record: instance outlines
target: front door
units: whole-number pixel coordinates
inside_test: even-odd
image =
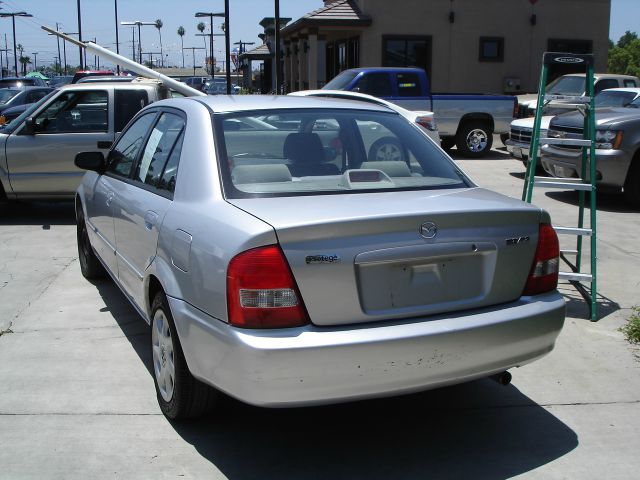
[[[9,138],[6,144],[6,155],[10,182],[13,190],[19,197],[38,196],[67,196],[72,197],[82,178],[84,171],[74,166],[75,155],[82,151],[93,151],[100,150],[106,153],[114,138],[113,121],[109,114],[109,89],[66,91],[55,97],[34,118],[34,134],[27,134],[23,124]]]

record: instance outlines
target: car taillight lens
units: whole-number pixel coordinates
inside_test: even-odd
[[[275,244],[246,251],[231,259],[227,272],[227,296],[229,323],[237,327],[252,328],[278,328],[299,326],[309,322],[308,316],[288,264],[280,247]]]
[[[551,225],[547,224],[541,224],[539,230],[539,236],[538,243],[532,267],[522,295],[535,295],[547,292],[553,290],[557,287],[559,267],[559,244],[557,234]]]
[[[423,115],[416,118],[415,122],[424,128],[430,131],[437,131],[437,126],[435,122],[434,117],[432,116]]]

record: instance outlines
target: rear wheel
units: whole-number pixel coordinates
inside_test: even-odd
[[[624,186],[624,195],[627,202],[636,209],[640,208],[640,153],[634,159],[629,169]]]
[[[79,261],[82,275],[86,278],[91,280],[104,278],[106,275],[106,271],[98,259],[91,245],[82,206],[78,204],[76,213],[77,233],[77,241]]]
[[[490,151],[493,141],[493,134],[492,130],[487,123],[479,121],[470,121],[461,126],[456,136],[456,145],[460,153],[466,157],[477,158],[484,156]]]
[[[152,304],[151,339],[151,344],[154,379],[159,405],[164,415],[172,419],[190,418],[201,415],[209,411],[214,405],[217,393],[214,389],[196,380],[189,371],[177,333],[167,299],[162,291],[156,294]]]
[[[382,137],[374,142],[369,149],[368,158],[369,161],[406,161],[406,157],[404,152],[404,148],[398,139],[391,137]]]

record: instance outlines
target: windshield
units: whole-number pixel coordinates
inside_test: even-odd
[[[0,105],[6,104],[9,100],[19,94],[21,90],[17,89],[0,89]]]
[[[595,105],[598,107],[623,107],[628,105],[638,94],[634,92],[624,91],[614,91],[604,90],[595,96]]]
[[[585,77],[568,76],[564,76],[555,80],[548,85],[546,90],[548,94],[571,95],[579,96],[584,94],[585,90]]]
[[[215,116],[218,143],[226,155],[218,155],[227,198],[236,198],[346,193],[387,190],[463,188],[472,185],[450,159],[414,125],[395,113],[355,110],[299,109],[251,112]]]
[[[335,77],[324,86],[323,89],[334,90],[343,90],[359,73],[355,71],[344,71]]]
[[[54,90],[38,101],[32,104],[19,116],[4,126],[0,127],[0,132],[6,134],[12,133],[23,121],[26,118],[30,116],[46,101],[52,96],[58,92]]]
[[[626,108],[640,108],[640,97],[638,97],[631,102],[626,105]]]

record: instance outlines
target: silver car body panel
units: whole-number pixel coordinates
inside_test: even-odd
[[[131,231],[120,238],[114,226],[115,254],[98,247],[96,229],[89,228],[91,243],[114,279],[148,323],[150,312],[150,284],[158,281],[167,296],[190,371],[197,378],[244,401],[263,406],[304,405],[399,394],[470,380],[533,361],[551,350],[564,322],[564,302],[556,291],[534,297],[520,296],[531,264],[540,222],[550,222],[548,214],[539,208],[478,188],[242,199],[227,199],[223,196],[211,120],[211,109],[223,112],[283,108],[347,108],[383,110],[375,106],[341,100],[282,97],[221,97],[163,100],[146,109],[169,107],[183,111],[187,122],[174,198],[154,207],[145,190],[139,195],[114,188],[112,207],[118,201],[141,204],[137,209],[114,207],[115,222],[130,222]],[[230,260],[241,251],[272,244],[281,244],[313,322],[305,327],[269,330],[238,329],[227,324],[226,270]],[[454,264],[471,259],[468,277],[483,278],[483,291],[475,294],[456,271],[460,290],[468,289],[467,303],[452,298],[435,306],[403,304],[386,309],[362,308],[362,301],[368,306],[377,297],[355,283],[356,269],[403,261],[429,282],[435,280],[438,263]],[[94,228],[100,216],[108,216],[108,208],[96,209],[91,203],[105,199],[96,193],[101,182],[95,173],[87,173],[77,194]],[[149,210],[157,211],[157,238],[141,230],[139,217]],[[306,264],[307,255],[337,252],[341,262]],[[439,230],[433,239],[420,235],[422,225],[433,221]],[[411,259],[424,256],[440,259],[422,266]],[[511,237],[529,238],[520,245],[508,246]],[[113,257],[105,261],[102,252]],[[104,217],[107,232],[111,228]]]

